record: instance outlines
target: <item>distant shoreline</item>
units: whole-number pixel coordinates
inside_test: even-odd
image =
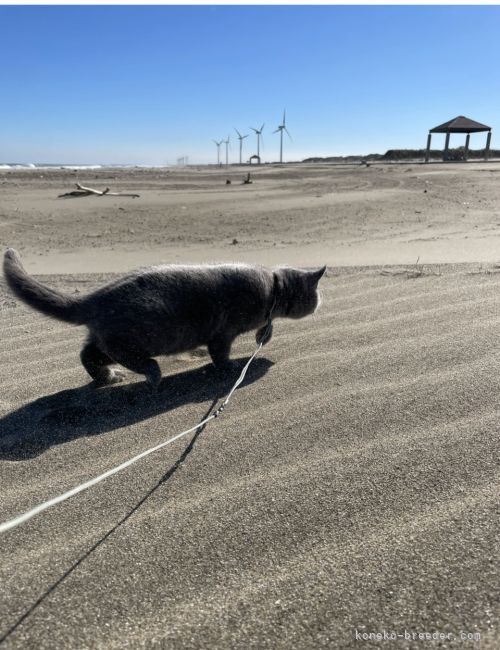
[[[187,167],[191,169],[198,168],[208,168],[221,169],[238,167],[255,168],[270,166],[277,166],[307,164],[329,164],[352,165],[385,163],[389,164],[406,163],[416,164],[425,162],[425,150],[394,149],[382,154],[375,153],[363,155],[329,156],[324,157],[314,156],[301,160],[283,162],[273,161],[265,161],[258,165],[247,162],[241,163],[232,162],[227,165],[211,163],[192,163],[185,165],[168,164],[158,165],[136,164],[109,164],[103,163],[93,164],[73,163],[0,163],[0,172],[45,170],[43,171],[58,170],[80,171],[107,170],[130,170],[139,169],[144,170],[181,169]],[[459,147],[448,151],[448,159],[443,162],[443,152],[439,150],[431,150],[429,163],[474,162],[495,162],[500,161],[500,150],[491,149],[487,161],[484,156],[484,149],[474,150],[469,150],[467,160],[464,156],[464,147]]]

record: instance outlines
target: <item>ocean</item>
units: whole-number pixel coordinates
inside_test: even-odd
[[[0,163],[0,171],[17,170],[42,170],[57,169],[80,170],[113,169],[134,168],[156,168],[160,169],[165,167],[169,167],[172,165],[143,165],[121,164],[91,164],[43,163]]]

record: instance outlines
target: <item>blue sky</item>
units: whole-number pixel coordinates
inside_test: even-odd
[[[424,147],[428,129],[461,113],[493,127],[492,146],[500,147],[500,6],[13,6],[0,6],[0,58],[2,62],[0,114],[0,162],[41,162],[161,164],[174,162],[178,156],[188,155],[191,162],[213,162],[217,153],[212,140],[232,135],[231,161],[236,161],[238,149],[233,126],[245,133],[265,121],[263,160],[277,160],[279,153],[279,134],[272,134],[287,107],[287,124],[294,141],[285,140],[285,159],[296,160],[312,155],[383,152],[390,148]],[[484,147],[484,134],[471,136],[471,147]],[[254,153],[255,137],[246,138],[244,154]],[[451,146],[463,144],[461,136],[452,136]],[[434,144],[442,146],[441,135]]]

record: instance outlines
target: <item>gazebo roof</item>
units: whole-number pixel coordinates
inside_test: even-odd
[[[435,127],[430,130],[430,133],[470,133],[491,131],[491,127],[480,123],[463,116],[457,116],[457,117],[445,123]]]

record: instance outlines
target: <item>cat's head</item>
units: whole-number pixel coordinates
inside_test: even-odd
[[[320,297],[318,289],[318,285],[319,281],[326,271],[326,266],[314,271],[307,271],[291,268],[281,268],[274,270],[278,279],[279,289],[277,299],[277,313],[282,316],[290,318],[299,319],[314,313],[320,303]]]

